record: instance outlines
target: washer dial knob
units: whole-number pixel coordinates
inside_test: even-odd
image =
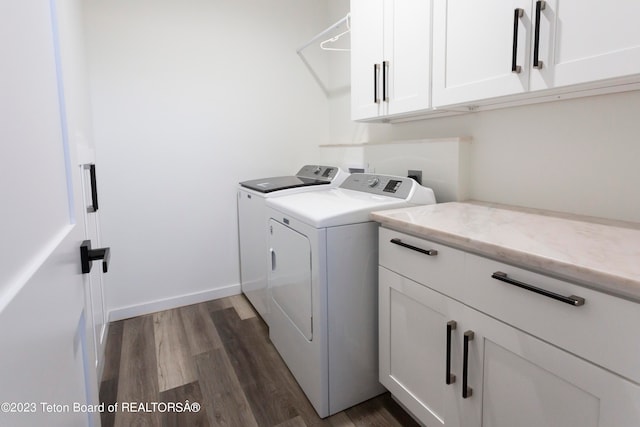
[[[377,186],[380,181],[378,177],[372,177],[374,178],[370,178],[367,182],[367,185],[371,188],[373,188]]]

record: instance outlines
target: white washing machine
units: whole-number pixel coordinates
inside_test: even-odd
[[[307,191],[314,191],[338,186],[342,183],[348,174],[338,167],[330,166],[304,165],[295,176],[281,176],[240,182],[237,195],[238,211],[238,228],[240,259],[240,274],[242,291],[247,297],[261,317],[269,324],[268,316],[269,308],[267,289],[268,247],[267,245],[265,199],[275,197]]]
[[[436,203],[433,191],[408,178],[368,174],[352,174],[337,188],[268,199],[270,266],[268,280],[271,297],[270,338],[319,415],[324,418],[384,392],[378,381],[378,326],[377,322],[378,224],[369,220],[369,212],[414,205]]]

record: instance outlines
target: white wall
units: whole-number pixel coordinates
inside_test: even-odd
[[[331,99],[331,142],[337,144],[391,141],[452,136],[472,136],[470,154],[470,198],[480,200],[615,219],[640,222],[640,123],[638,112],[640,105],[640,92],[622,93],[484,112],[453,117],[425,120],[400,124],[367,124],[351,122],[349,118],[349,93]],[[341,81],[349,84],[349,63],[337,57],[332,64],[331,72],[335,85]],[[331,12],[337,15],[348,12],[348,3],[340,0],[331,0]]]
[[[108,275],[108,307],[117,318],[239,291],[239,284],[235,189],[240,180],[293,173],[303,164],[316,162],[319,144],[328,142],[328,105],[326,96],[294,50],[328,25],[326,3],[312,0],[282,0],[277,2],[222,0],[88,0],[86,18],[103,235],[103,244],[112,247],[111,270]]]
[[[461,201],[469,199],[469,154],[471,146],[471,140],[467,138],[436,138],[432,139],[403,140],[380,143],[368,143],[348,145],[344,144],[326,145],[321,147],[320,154],[320,163],[327,164],[333,164],[347,170],[354,168],[362,169],[366,172],[391,175],[407,176],[410,170],[421,171],[423,185],[431,188],[434,192],[437,202]]]
[[[628,221],[640,222],[640,146],[638,139],[640,128],[637,112],[640,105],[640,92],[624,93],[477,113],[461,116],[428,120],[399,124],[350,124],[347,117],[339,123],[332,123],[333,138],[346,142],[384,141],[466,135],[474,138],[470,145],[469,196],[472,199]]]

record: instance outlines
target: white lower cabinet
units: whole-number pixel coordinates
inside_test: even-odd
[[[447,323],[454,318],[461,318],[461,305],[439,293],[380,266],[379,273],[379,344],[380,382],[418,419],[429,427],[442,426],[462,426],[461,419],[471,414],[475,419],[480,412],[475,400],[465,406],[458,403],[459,381],[450,386],[445,382],[447,347]],[[452,344],[452,365],[459,365],[461,355],[458,344]],[[472,369],[476,374],[479,369]]]
[[[463,341],[462,335],[468,330],[474,331],[474,339],[469,344],[469,385],[475,393],[468,399],[481,401],[482,415],[467,425],[499,427],[540,427],[581,427],[640,426],[640,390],[639,386],[563,350],[542,341],[524,332],[467,307],[465,318],[460,323],[462,327],[458,332],[458,343]],[[471,369],[481,369],[474,374]]]
[[[430,283],[422,284],[406,278],[402,271],[393,271],[394,265],[383,265],[389,258],[382,253],[387,250],[397,251],[397,245],[388,244],[386,231],[381,230],[381,265],[379,269],[379,319],[380,381],[415,417],[427,426],[544,427],[636,427],[640,425],[640,386],[614,373],[493,317],[493,313],[483,313],[464,303],[432,289]],[[448,276],[452,282],[464,280],[466,263],[462,256],[462,264]],[[504,304],[511,304],[510,299],[495,295]],[[405,241],[409,236],[393,233]],[[423,240],[423,248],[432,244]],[[433,262],[433,257],[426,257],[428,263]],[[463,251],[447,248],[465,255]]]

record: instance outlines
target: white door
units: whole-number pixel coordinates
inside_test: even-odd
[[[378,117],[382,112],[382,70],[384,34],[383,25],[384,0],[351,0],[351,43],[353,47],[351,54],[351,115],[352,120],[368,119]]]
[[[2,0],[0,4],[0,57],[3,63],[0,78],[0,236],[0,340],[2,347],[0,354],[0,426],[81,426],[94,424],[95,416],[84,411],[74,411],[74,405],[97,402],[97,383],[90,362],[85,330],[83,277],[80,270],[79,249],[85,232],[78,224],[82,216],[80,170],[75,165],[75,147],[68,142],[58,66],[55,20],[52,16],[51,1],[21,2]]]
[[[433,103],[434,107],[468,102],[524,92],[528,90],[531,31],[531,0],[434,0],[433,67]],[[516,16],[516,9],[522,10],[522,16]],[[520,69],[513,70],[514,63]]]
[[[589,427],[640,426],[640,386],[547,343],[467,307],[465,319],[460,324],[461,332],[469,330],[474,332],[473,340],[469,342],[468,363],[468,382],[474,393],[461,405],[482,404],[481,419],[465,418],[464,426],[520,427]]]
[[[352,29],[351,33],[353,49],[351,55],[352,81],[352,119],[357,120],[404,113],[428,108],[430,104],[431,12],[431,2],[422,0],[351,0]]]
[[[538,58],[542,63],[541,68],[532,70],[531,83],[531,90],[551,88],[632,75],[640,72],[640,27],[637,22],[640,15],[640,2],[633,0],[620,0],[604,3],[592,0],[586,1],[548,0],[534,2],[533,23],[537,15],[536,10],[540,7]]]
[[[91,108],[84,42],[83,0],[57,0],[56,5],[57,36],[59,48],[62,82],[61,86],[64,90],[64,102],[66,135],[69,145],[76,148],[76,161],[72,164],[78,169],[82,185],[82,198],[76,199],[83,215],[78,218],[78,224],[84,228],[84,238],[90,240],[93,247],[101,247],[100,212],[97,197],[97,183],[92,183],[91,175],[96,176],[88,167],[97,163],[93,139]],[[87,343],[91,346],[90,358],[99,379],[101,374],[107,327],[104,294],[105,277],[101,268],[95,267],[85,278],[85,316],[87,325]]]
[[[101,366],[106,340],[107,320],[104,300],[105,296],[104,287],[104,271],[97,264],[85,278],[85,302],[87,323],[89,335],[88,340],[93,344],[93,353],[92,360],[99,378],[102,370]],[[83,201],[82,209],[83,213],[84,238],[90,240],[93,247],[101,247],[101,241],[99,215],[99,206],[97,196],[97,175],[95,163],[82,163],[80,166]]]
[[[393,115],[426,109],[430,107],[431,67],[431,1],[419,0],[386,0],[385,5],[384,22],[385,42],[384,52],[386,72],[383,77],[388,73],[388,91],[387,114]]]
[[[271,269],[269,273],[269,286],[273,301],[276,305],[273,309],[280,309],[308,342],[312,340],[312,306],[311,249],[309,239],[302,234],[272,219],[269,222],[269,241],[271,260]]]
[[[459,366],[461,357],[457,337],[461,336],[455,323],[448,323],[460,319],[458,304],[445,296],[380,266],[379,272],[379,344],[380,382],[419,419],[428,426],[459,426],[463,418],[469,415],[469,410],[462,411],[461,405],[457,405],[460,376],[459,372],[454,372],[454,367]],[[455,374],[457,378],[447,375],[447,373]]]

